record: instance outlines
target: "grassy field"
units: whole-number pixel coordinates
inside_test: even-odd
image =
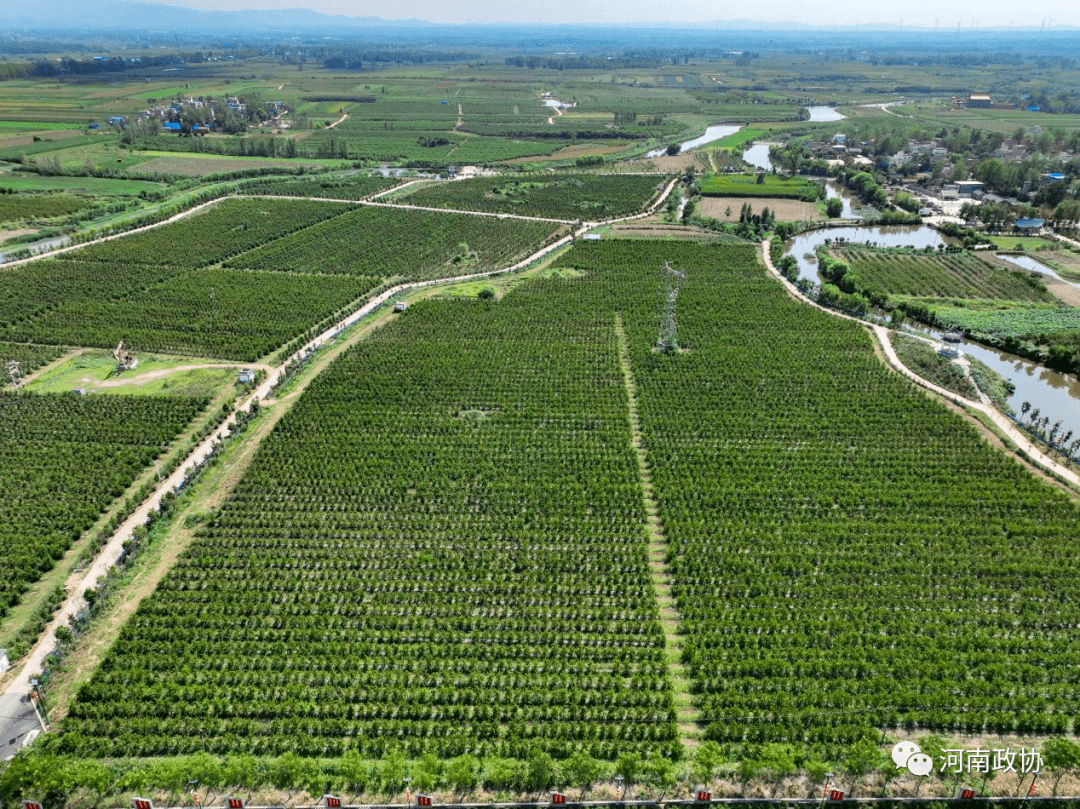
[[[759,174],[744,174],[740,175],[713,175],[702,178],[700,185],[702,195],[720,197],[771,197],[797,199],[811,202],[818,199],[821,186],[807,179],[798,177],[792,178],[785,175]]]
[[[115,359],[108,350],[87,350],[42,374],[26,386],[26,390],[36,393],[64,393],[80,388],[91,394],[148,396],[171,395],[208,397],[214,395],[225,385],[235,381],[238,366],[228,366],[217,364],[217,368],[191,368],[190,366],[214,363],[209,360],[138,354],[139,364],[136,369],[117,375]]]
[[[74,176],[45,176],[34,173],[0,173],[0,188],[9,189],[13,191],[38,191],[69,190],[104,196],[135,196],[144,191],[151,192],[158,191],[164,188],[164,184],[150,181]]]
[[[999,248],[1003,250],[1019,250],[1023,251],[1032,250],[1052,249],[1059,246],[1059,243],[1051,239],[1042,237],[1017,235],[989,235],[990,240]]]

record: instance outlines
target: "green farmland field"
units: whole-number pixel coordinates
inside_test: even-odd
[[[706,196],[735,197],[773,197],[799,199],[812,202],[818,199],[821,193],[819,184],[802,178],[790,178],[786,176],[762,175],[762,181],[758,182],[757,175],[714,175],[703,178],[700,183],[701,193]]]
[[[0,491],[4,492],[0,530],[0,567],[5,571],[0,586],[0,618],[17,602],[27,586],[52,567],[81,532],[89,528],[101,511],[127,488],[139,471],[157,456],[168,442],[207,404],[205,399],[151,397],[135,399],[81,397],[70,394],[36,395],[0,393]]]
[[[866,733],[895,728],[983,733],[1047,733],[1069,728],[1075,648],[1069,631],[1080,609],[1080,571],[1070,549],[1080,521],[1077,506],[983,442],[973,429],[880,365],[863,330],[790,300],[755,260],[753,247],[635,240],[577,247],[555,263],[575,272],[521,284],[499,301],[443,301],[418,304],[332,366],[281,424],[227,504],[129,625],[70,713],[62,743],[71,753],[283,752],[382,755],[393,743],[409,754],[522,756],[530,749],[613,757],[620,751],[672,751],[671,690],[648,572],[640,485],[629,450],[628,401],[618,373],[616,314],[624,320],[632,375],[685,647],[683,655],[707,739],[740,745],[782,740],[829,758]],[[688,274],[679,299],[679,355],[656,355],[656,302],[665,260]],[[632,686],[616,707],[611,675]]]
[[[228,261],[228,266],[264,270],[350,274],[408,278],[412,280],[460,275],[510,265],[559,229],[558,223],[505,219],[397,208],[365,206]]]
[[[550,218],[596,220],[632,214],[644,208],[667,180],[653,176],[616,175],[552,175],[519,179],[501,178],[480,178],[426,186],[395,201],[422,206],[518,214]]]
[[[1057,301],[1044,284],[1027,271],[1006,268],[974,253],[946,254],[874,250],[858,247],[834,248],[833,253],[847,262],[860,287],[867,292],[918,298],[927,297],[993,298],[1048,303]]]

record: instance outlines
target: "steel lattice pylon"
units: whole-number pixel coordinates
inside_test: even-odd
[[[19,367],[20,363],[16,360],[11,360],[6,363],[6,370],[11,380],[13,386],[17,389],[21,386],[22,382],[21,372]]]
[[[677,297],[682,284],[686,277],[685,274],[672,268],[669,262],[665,262],[662,272],[664,281],[663,304],[659,336],[656,346],[657,351],[664,353],[671,353],[678,352],[676,308]]]

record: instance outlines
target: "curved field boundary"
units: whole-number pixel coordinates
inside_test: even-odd
[[[919,386],[938,394],[963,407],[973,409],[983,414],[1025,454],[1031,462],[1080,489],[1080,475],[1061,465],[1047,456],[1021,432],[1017,430],[1010,420],[990,405],[967,400],[922,378],[910,370],[899,360],[888,337],[889,331],[886,327],[868,323],[852,316],[841,313],[820,305],[806,296],[802,291],[779,272],[772,264],[769,241],[764,241],[761,246],[761,253],[768,272],[780,280],[793,297],[831,315],[857,323],[868,329],[877,339],[889,364],[896,370]]]

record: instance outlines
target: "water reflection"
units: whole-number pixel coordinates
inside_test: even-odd
[[[702,136],[680,143],[680,154],[692,149],[736,133],[741,129],[742,125],[726,125],[719,124],[708,126]],[[645,156],[651,158],[666,155],[666,147],[648,151]]]
[[[1016,388],[1007,401],[1019,417],[1022,402],[1027,402],[1052,424],[1060,420],[1064,430],[1080,430],[1080,378],[1059,373],[1026,359],[964,339],[960,346],[964,354],[979,360],[1013,384]],[[934,229],[924,226],[848,227],[827,228],[800,234],[788,244],[786,255],[793,255],[798,263],[799,277],[820,284],[814,249],[829,240],[834,241],[841,238],[850,243],[875,243],[880,246],[913,246],[919,248],[943,244],[946,240]],[[927,335],[939,340],[943,337],[942,333],[930,328],[912,324],[904,326],[907,330]]]
[[[821,280],[817,272],[816,261],[810,262],[804,257],[808,253],[812,255],[817,247],[823,245],[828,240],[833,242],[842,239],[849,243],[864,244],[868,242],[884,247],[897,247],[910,246],[918,248],[934,247],[947,242],[939,232],[926,226],[858,226],[854,227],[832,227],[806,232],[795,237],[789,244],[787,254],[795,256],[799,267],[799,277],[807,279],[820,285]]]
[[[810,115],[809,122],[825,122],[838,121],[847,117],[835,110],[835,108],[828,106],[812,106],[807,108]]]

